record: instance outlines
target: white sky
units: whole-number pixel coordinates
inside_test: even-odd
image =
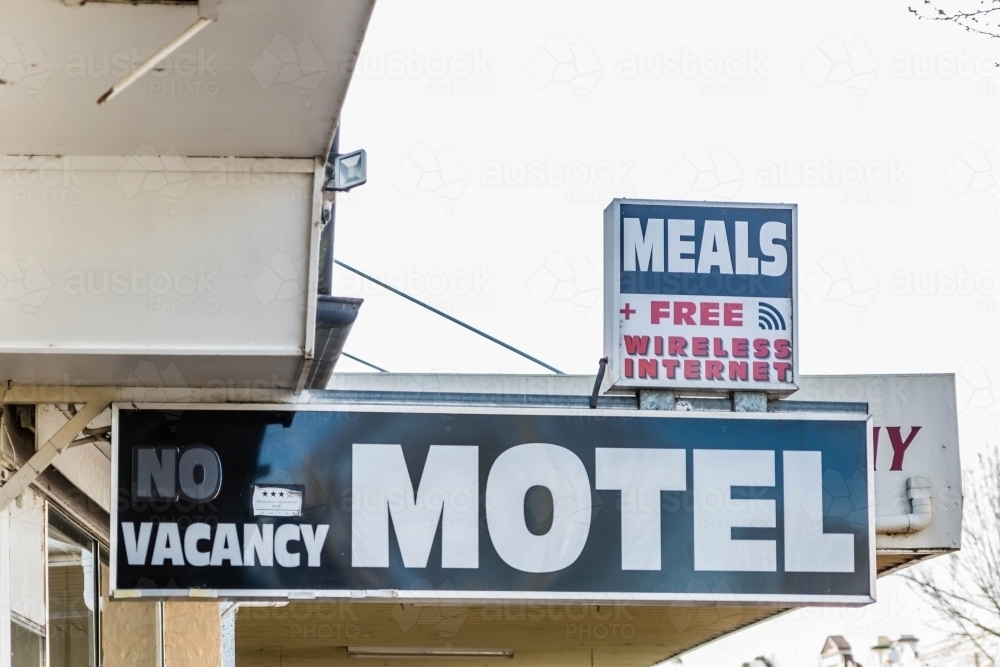
[[[735,2],[414,2],[379,0],[345,107],[341,148],[369,151],[369,182],[338,202],[336,257],[375,275],[570,373],[594,373],[602,350],[602,211],[613,196],[794,202],[799,204],[800,356],[803,374],[957,372],[964,461],[987,442],[996,444],[1000,154],[1000,42],[911,17],[904,2],[869,3],[856,0],[757,3]],[[538,372],[540,368],[338,268],[336,292],[366,298],[346,351],[396,372]],[[864,663],[877,636],[910,633],[929,640],[928,616],[900,580],[892,577],[879,581],[879,602],[862,610],[806,609],[742,632],[684,657],[685,666],[737,665],[760,654],[775,655],[782,666],[812,665],[827,634],[845,634]],[[523,167],[537,169],[538,178],[522,184],[509,177]],[[338,371],[365,370],[344,358]]]

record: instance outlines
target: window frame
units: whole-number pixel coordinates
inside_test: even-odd
[[[103,602],[102,590],[101,565],[107,565],[109,561],[109,552],[106,546],[95,536],[75,521],[64,511],[49,501],[46,505],[45,538],[46,550],[45,578],[46,622],[44,638],[44,667],[51,667],[52,652],[50,644],[51,634],[51,620],[52,606],[49,601],[50,593],[49,579],[48,548],[51,527],[55,523],[58,530],[81,543],[88,543],[94,556],[93,579],[93,601],[94,629],[90,647],[94,660],[94,667],[103,667],[102,647],[101,643]]]

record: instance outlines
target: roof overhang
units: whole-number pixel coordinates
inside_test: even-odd
[[[466,649],[471,653],[484,648],[513,650],[513,657],[463,657],[458,663],[465,666],[551,667],[555,665],[593,665],[597,667],[647,667],[678,656],[744,628],[790,611],[793,607],[774,605],[677,604],[665,606],[614,604],[597,606],[529,604],[514,603],[486,606],[453,606],[344,602],[291,602],[279,608],[253,608],[242,610],[237,617],[237,659],[244,664],[269,664],[273,660],[311,661],[331,665],[353,665],[361,659],[349,657],[347,647],[406,647],[410,649]],[[881,575],[932,556],[911,553],[894,556],[877,555],[877,570]],[[396,667],[421,667],[428,660],[414,657],[381,657],[378,664]]]
[[[119,96],[99,107],[96,100],[113,84],[200,19],[197,3],[139,2],[135,3],[64,0],[0,0],[0,131],[0,155],[156,155],[313,158],[327,154],[375,0],[244,0],[216,4],[218,19]]]

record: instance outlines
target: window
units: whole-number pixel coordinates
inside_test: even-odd
[[[50,508],[47,545],[48,581],[48,646],[50,667],[98,667],[98,651],[101,565],[97,542],[60,514]]]
[[[44,652],[45,640],[43,630],[17,614],[12,614],[11,629],[11,667],[44,667]]]
[[[44,499],[27,490],[20,498],[9,506],[9,570],[4,573],[2,585],[7,585],[10,605],[10,663],[12,667],[39,667],[45,664],[47,614],[46,609],[45,578],[46,570],[46,505]]]

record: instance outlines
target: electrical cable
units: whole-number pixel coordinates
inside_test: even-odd
[[[558,375],[563,375],[563,372],[548,364],[486,333],[458,319],[363,272],[340,261],[335,259],[336,264],[376,284],[461,326],[537,364]]]
[[[382,373],[388,373],[388,371],[382,368],[364,360],[345,352],[341,352],[341,355],[364,365],[374,369]]]

